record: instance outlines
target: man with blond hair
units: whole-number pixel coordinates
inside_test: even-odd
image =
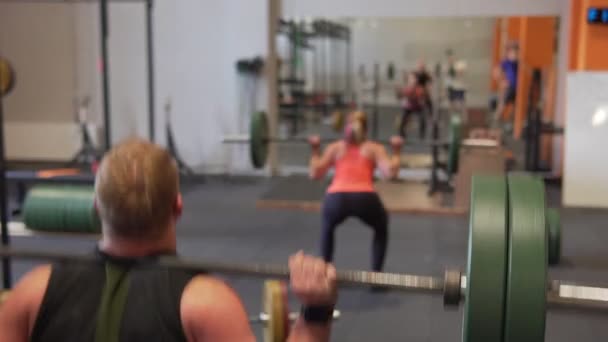
[[[249,326],[248,317],[238,296],[223,282],[211,276],[167,268],[156,263],[159,256],[176,254],[176,223],[182,212],[182,200],[176,163],[167,151],[158,146],[140,139],[131,139],[116,146],[105,155],[98,171],[95,183],[96,207],[102,223],[102,236],[97,248],[98,261],[94,263],[61,263],[39,266],[25,275],[15,287],[0,310],[0,342],[43,341],[90,341],[101,342],[124,341],[254,341],[254,336]],[[335,268],[321,260],[299,252],[289,259],[291,288],[303,304],[303,313],[291,330],[289,341],[329,341],[332,312],[337,297]]]

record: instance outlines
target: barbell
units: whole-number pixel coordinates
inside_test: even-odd
[[[15,72],[12,66],[6,58],[0,57],[0,96],[4,96],[11,92],[14,87],[15,83]]]
[[[446,271],[443,276],[433,276],[362,271],[337,271],[338,286],[381,287],[407,292],[419,292],[442,295],[445,305],[458,305],[464,300],[464,319],[462,340],[467,342],[490,341],[543,341],[547,304],[570,307],[608,310],[608,288],[584,286],[557,280],[549,281],[547,275],[549,241],[545,207],[544,184],[537,178],[520,173],[507,176],[475,176],[472,181],[467,268],[466,274],[453,270]],[[163,257],[158,260],[160,265],[171,268],[197,272],[210,272],[254,276],[266,278],[287,279],[290,273],[286,266],[259,264],[234,264],[223,262],[204,262],[174,257]],[[264,310],[267,320],[265,329],[266,341],[283,341],[287,334],[290,315],[286,308],[286,283],[272,281],[266,283],[264,290]],[[0,248],[0,257],[80,262],[97,262],[95,255],[78,255],[55,252],[45,252]]]
[[[308,143],[308,138],[286,138],[272,137],[268,134],[270,130],[267,117],[264,112],[256,112],[251,119],[249,135],[229,135],[223,137],[222,143],[227,144],[249,144],[251,164],[257,169],[263,168],[266,164],[268,153],[268,148],[270,143],[279,143],[284,144],[289,143],[304,144]],[[461,120],[451,120],[449,136],[448,140],[444,141],[435,141],[427,142],[423,141],[414,143],[406,140],[406,144],[411,144],[427,146],[434,148],[448,148],[448,168],[456,168],[461,138]],[[319,141],[325,143],[333,142],[337,138],[324,138]],[[383,140],[374,140],[383,144],[389,144],[389,141]],[[432,153],[434,159],[439,153]],[[439,165],[439,163],[434,162],[433,165]],[[447,171],[453,173],[455,169]]]

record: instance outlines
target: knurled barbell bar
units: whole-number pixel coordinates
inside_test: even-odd
[[[308,138],[287,138],[271,137],[269,134],[269,126],[267,117],[264,112],[256,112],[251,119],[250,130],[249,135],[231,135],[223,137],[222,143],[227,144],[249,144],[251,162],[254,167],[259,169],[265,167],[268,154],[268,147],[270,143],[290,143],[301,144],[308,143]],[[449,139],[445,141],[433,141],[429,142],[423,141],[414,143],[406,140],[406,144],[420,145],[439,148],[444,147],[448,148],[448,165],[457,165],[458,152],[460,147],[460,133],[461,125],[460,120],[454,120],[450,127]],[[334,138],[324,138],[319,141],[325,143],[331,142],[337,140]],[[389,144],[390,142],[386,140],[374,140],[380,143]],[[455,158],[457,160],[450,160]]]
[[[259,312],[261,313],[256,316],[250,316],[249,318],[249,322],[253,324],[266,324],[271,321],[272,318],[271,315],[265,312]],[[288,317],[289,321],[292,322],[298,319],[301,313],[297,312],[289,312]],[[332,319],[334,320],[338,320],[341,316],[341,312],[338,310],[334,310]]]
[[[525,175],[510,175],[506,178],[498,176],[475,176],[472,183],[467,270],[466,276],[457,271],[447,271],[443,277],[360,271],[337,271],[337,278],[339,286],[381,287],[403,291],[442,294],[446,305],[457,305],[465,298],[463,341],[543,341],[546,303],[572,307],[608,309],[608,289],[547,280],[547,230],[545,219],[544,185],[541,180]],[[288,267],[262,264],[234,264],[222,262],[202,262],[173,257],[159,258],[159,265],[178,269],[287,279],[289,275]],[[274,287],[265,286],[265,297],[270,297],[272,305],[263,309],[268,316],[267,329],[283,329],[277,333],[286,334],[289,315],[285,307],[286,287],[284,283],[274,282]],[[77,255],[64,253],[32,251],[0,248],[0,257],[82,262],[96,262],[95,255]]]

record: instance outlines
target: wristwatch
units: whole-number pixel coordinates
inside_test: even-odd
[[[315,324],[327,324],[331,322],[333,318],[333,313],[334,309],[333,306],[302,306],[300,313],[303,318],[305,322]]]

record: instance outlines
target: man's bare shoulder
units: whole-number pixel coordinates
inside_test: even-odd
[[[236,338],[240,341],[254,340],[249,326],[248,317],[236,292],[221,280],[210,276],[200,275],[193,278],[187,285],[182,295],[180,313],[184,330],[190,341],[197,341],[204,337],[205,340],[224,341]]]
[[[49,282],[52,269],[51,265],[43,265],[35,268],[23,276],[8,296],[0,309],[0,340],[13,341],[25,341],[30,336]]]
[[[2,307],[3,311],[7,311],[3,309],[14,305],[20,306],[24,304],[37,304],[36,311],[39,307],[46,291],[52,270],[52,265],[42,265],[36,267],[22,277],[7,297],[6,301]]]

